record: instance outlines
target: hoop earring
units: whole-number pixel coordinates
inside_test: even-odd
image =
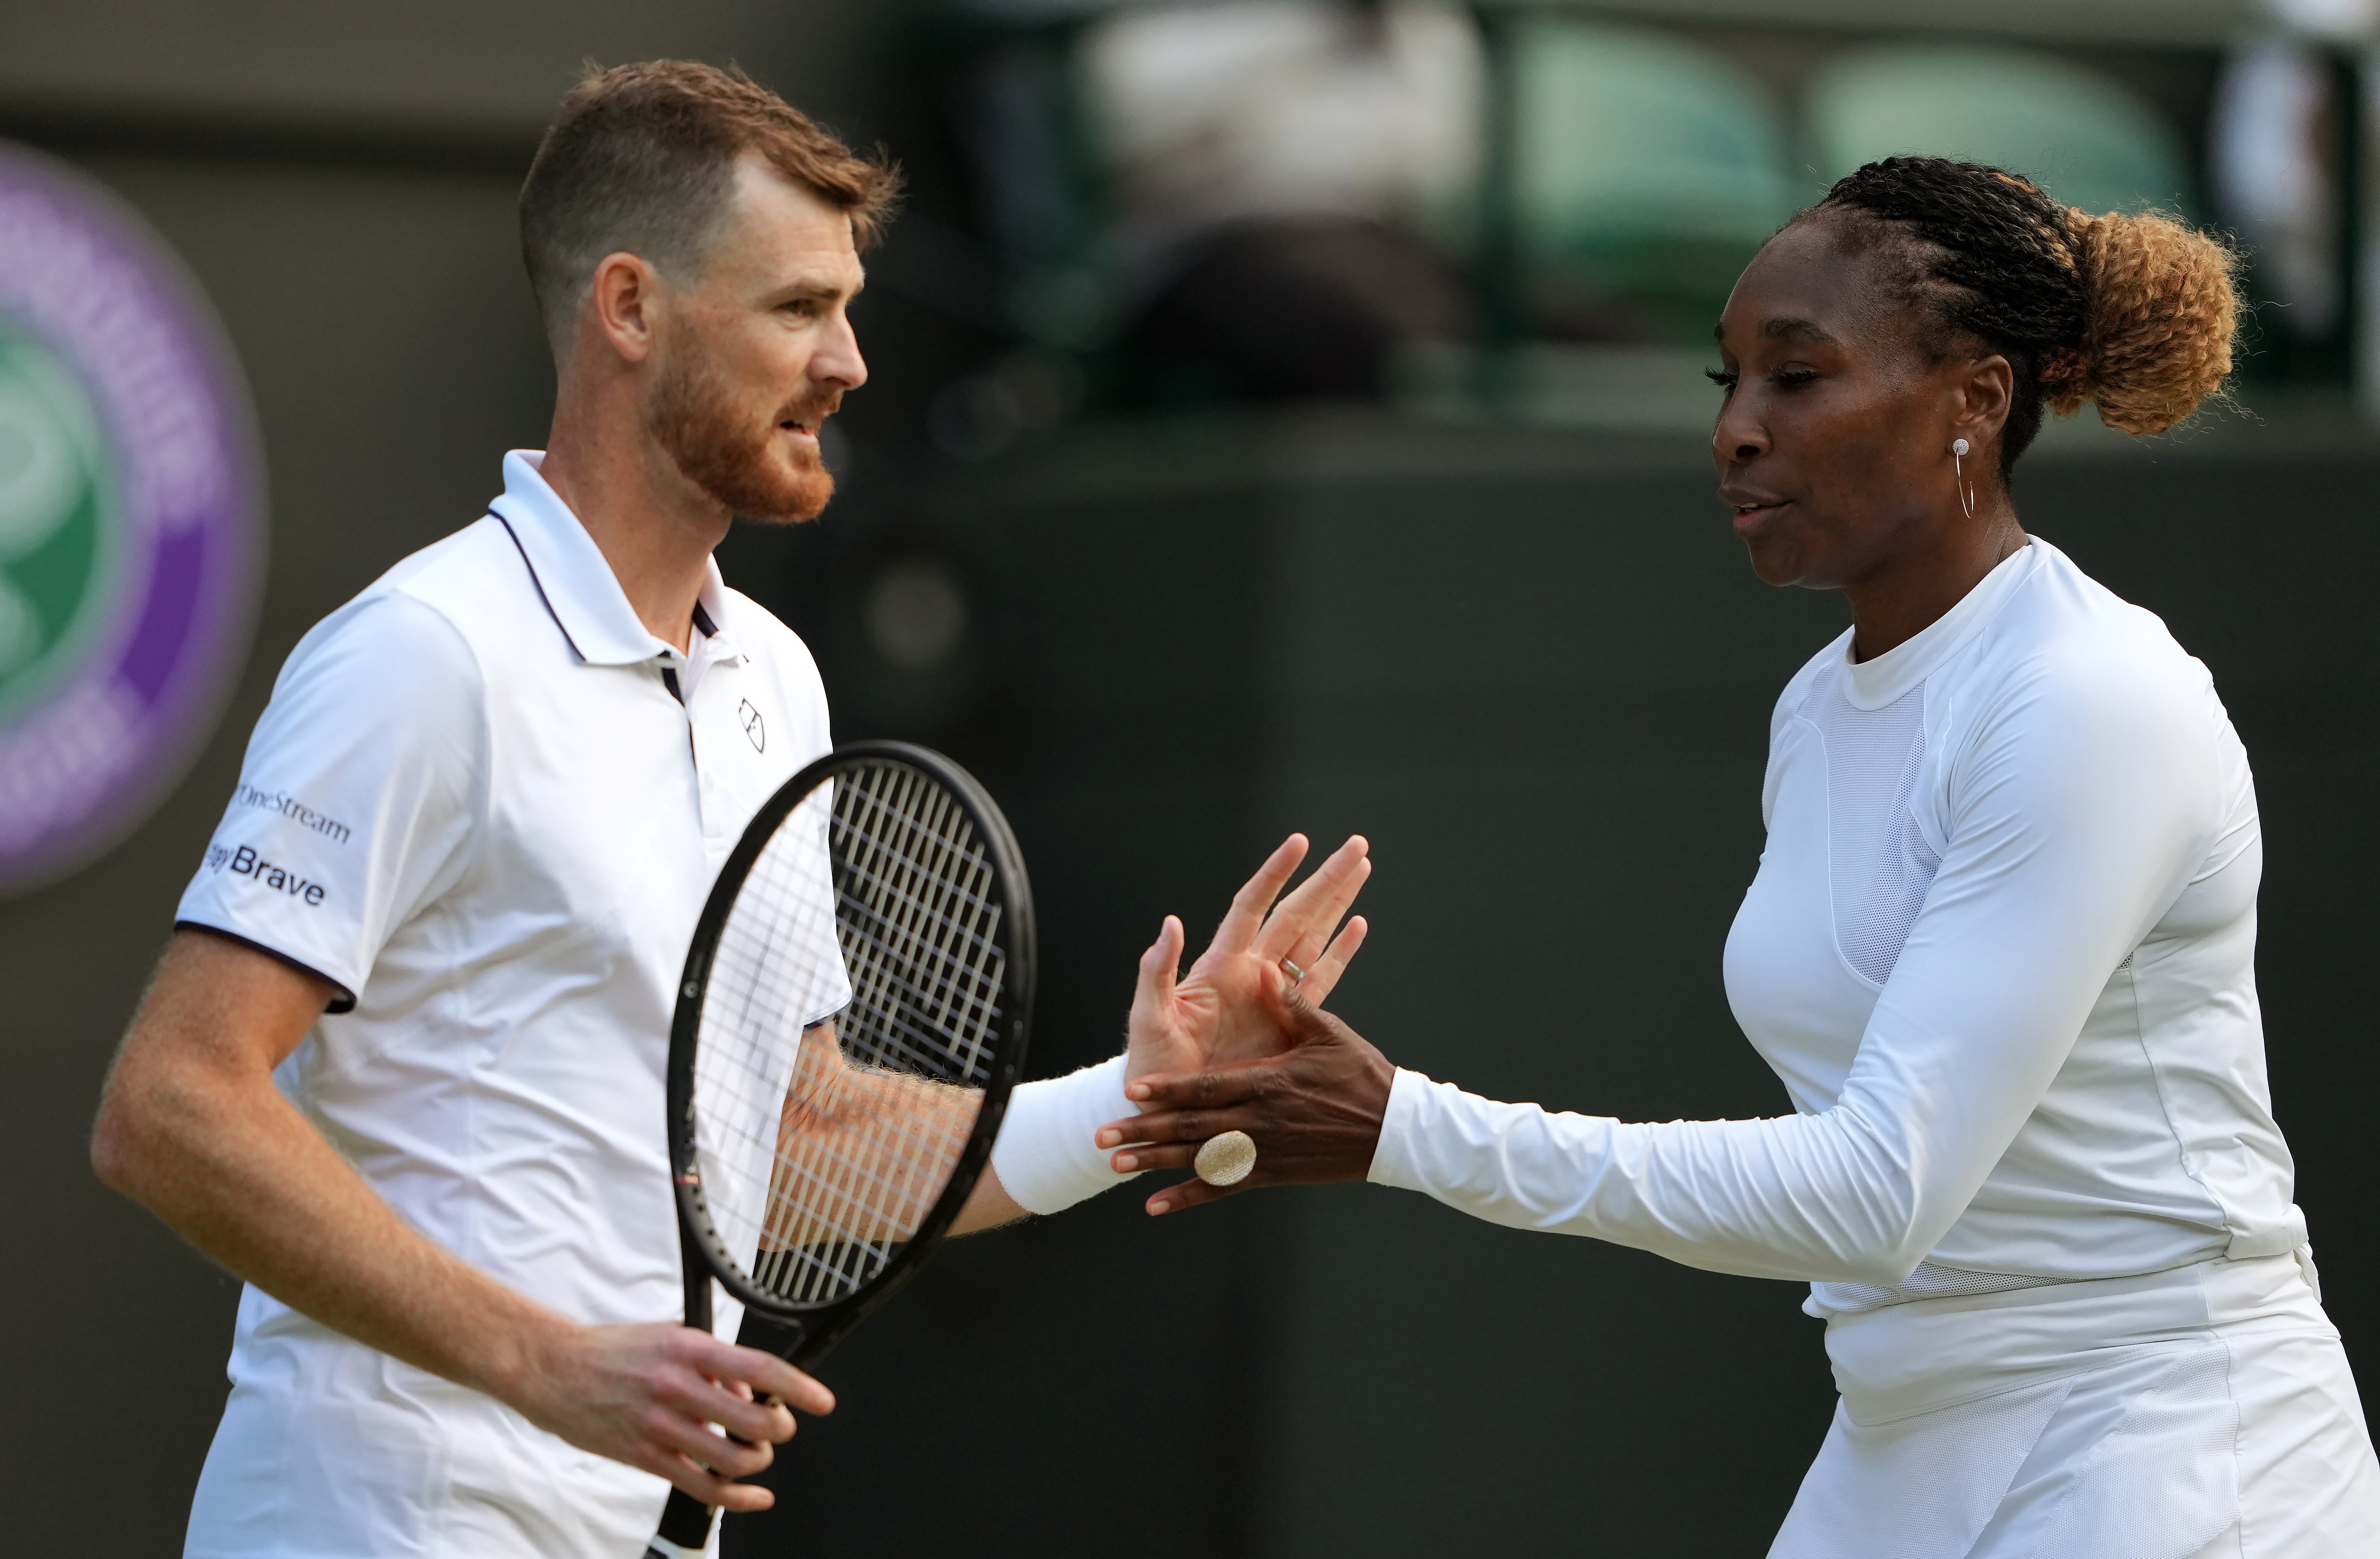
[[[1965,515],[1972,518],[1975,512],[1974,502],[1972,491],[1963,481],[1961,457],[1970,451],[1970,445],[1964,438],[1953,440],[1951,450],[1954,459],[1954,481],[1958,488]]]

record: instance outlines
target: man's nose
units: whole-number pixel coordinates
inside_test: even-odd
[[[868,371],[857,343],[856,333],[847,315],[839,314],[811,361],[808,374],[813,380],[832,384],[844,391],[858,388],[867,382]]]

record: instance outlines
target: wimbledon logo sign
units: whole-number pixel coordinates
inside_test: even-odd
[[[140,822],[178,779],[214,724],[249,641],[263,528],[254,436],[244,384],[210,308],[165,246],[126,206],[81,175],[51,159],[0,141],[0,897],[28,891],[85,865]]]

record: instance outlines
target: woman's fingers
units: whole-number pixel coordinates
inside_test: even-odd
[[[1326,1000],[1367,934],[1368,926],[1365,917],[1351,918],[1325,952],[1306,971],[1306,978],[1299,984],[1297,993],[1308,1003],[1317,1005]]]
[[[1255,1096],[1268,1073],[1269,1062],[1260,1060],[1243,1062],[1209,1070],[1152,1074],[1126,1084],[1125,1095],[1145,1112],[1172,1108],[1201,1107],[1210,1108],[1239,1102]],[[1305,1028],[1293,1007],[1293,1021]],[[1146,1123],[1146,1113],[1135,1120]]]
[[[1395,1068],[1378,1051],[1299,991],[1291,991],[1284,1004],[1297,1042],[1281,1055],[1202,1072],[1153,1075],[1127,1084],[1126,1095],[1143,1113],[1099,1127],[1094,1139],[1119,1170],[1195,1166],[1196,1152],[1210,1139],[1227,1131],[1245,1132],[1258,1148],[1255,1172],[1232,1188],[1364,1179],[1377,1157],[1379,1136],[1395,1079]],[[1156,1192],[1148,1204],[1152,1214],[1198,1205],[1223,1190],[1194,1181]],[[1351,923],[1350,934],[1359,942],[1362,930]]]
[[[1194,1110],[1160,1110],[1104,1126],[1097,1132],[1095,1146],[1104,1149],[1183,1142],[1197,1145],[1224,1131],[1246,1128],[1246,1124],[1221,1111]]]
[[[1144,1206],[1148,1215],[1157,1216],[1209,1202],[1250,1189],[1256,1183],[1252,1180],[1243,1180],[1228,1187],[1216,1187],[1200,1180],[1193,1179],[1169,1187],[1148,1199]]]
[[[1209,947],[1209,953],[1236,953],[1248,947],[1262,928],[1274,901],[1307,852],[1309,841],[1301,834],[1293,834],[1273,852],[1234,896],[1229,911],[1219,925]]]
[[[1111,1156],[1111,1165],[1117,1173],[1130,1174],[1151,1170],[1194,1168],[1196,1157],[1205,1142],[1203,1139],[1197,1142],[1184,1141],[1129,1146],[1119,1150]]]

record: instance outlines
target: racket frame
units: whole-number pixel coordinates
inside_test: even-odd
[[[917,1273],[941,1241],[979,1180],[1024,1063],[1035,992],[1038,954],[1032,896],[1022,856],[1005,819],[979,783],[954,761],[930,749],[903,741],[873,740],[845,744],[802,768],[760,806],[722,867],[690,942],[672,1025],[667,1073],[668,1148],[684,1262],[686,1325],[710,1330],[714,1279],[751,1311],[795,1334],[784,1357],[799,1367],[815,1362]],[[991,1066],[976,1121],[948,1183],[916,1231],[881,1270],[849,1293],[820,1302],[789,1303],[747,1280],[719,1234],[703,1198],[696,1141],[695,1066],[711,964],[741,887],[787,814],[839,772],[873,760],[917,770],[954,796],[978,836],[1003,892],[1006,954],[1002,982],[1002,1012],[991,1042]]]

